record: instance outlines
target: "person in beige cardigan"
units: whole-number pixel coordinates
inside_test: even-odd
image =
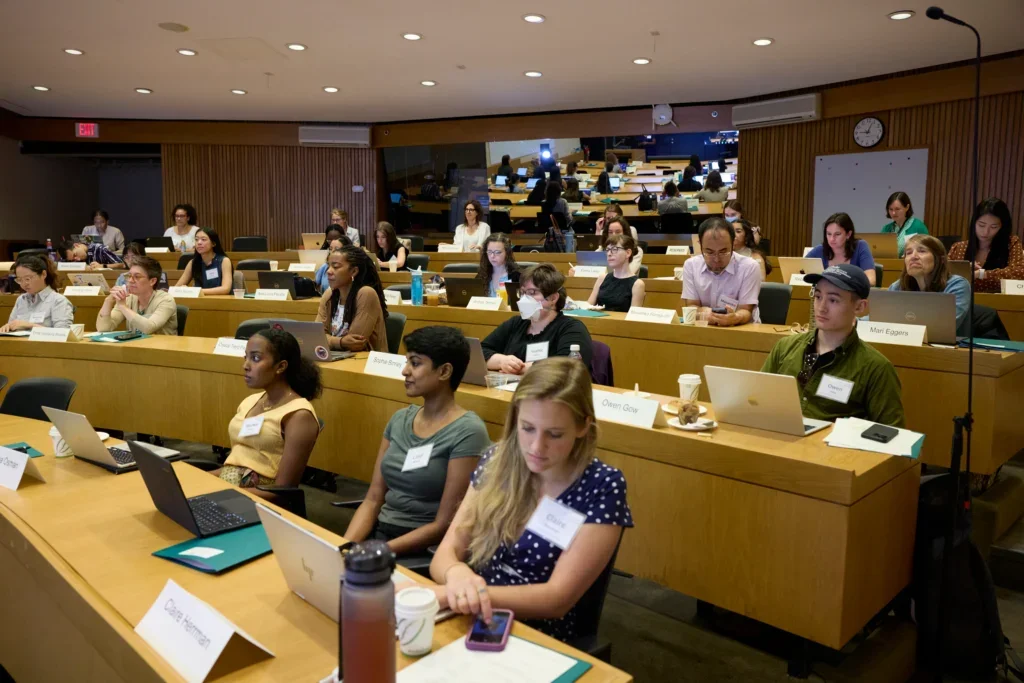
[[[168,292],[155,289],[162,276],[162,269],[158,261],[148,257],[139,257],[134,261],[127,276],[127,287],[113,287],[98,313],[96,325],[98,332],[115,331],[123,322],[127,321],[127,329],[150,335],[162,334],[176,336],[178,327],[176,302]]]
[[[385,319],[388,315],[379,275],[367,253],[358,247],[346,246],[329,254],[327,262],[327,280],[329,285],[321,299],[316,320],[322,323],[332,349],[351,351],[388,351],[388,346]]]

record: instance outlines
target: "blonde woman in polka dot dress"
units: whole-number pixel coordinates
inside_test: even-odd
[[[484,454],[473,476],[470,488],[432,562],[431,569],[441,607],[490,620],[492,609],[511,609],[517,618],[565,642],[588,628],[578,623],[575,606],[612,558],[624,528],[633,526],[623,474],[595,458],[597,431],[588,368],[577,360],[556,356],[534,364],[521,381],[511,402],[502,440]],[[530,521],[538,507],[543,505],[543,524]],[[561,527],[565,531],[561,536],[551,530]]]

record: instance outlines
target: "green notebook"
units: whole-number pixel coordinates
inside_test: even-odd
[[[182,564],[206,573],[220,574],[271,552],[271,545],[261,523],[253,526],[205,538],[197,538],[156,551],[153,555]]]
[[[118,335],[125,334],[125,331],[114,331],[112,332],[100,333],[92,335],[89,339],[94,342],[113,343],[125,343],[125,341],[135,341],[148,338],[151,336],[149,335],[142,335],[129,340],[121,341],[114,338]]]
[[[598,311],[578,309],[574,309],[570,310],[565,310],[562,312],[566,315],[576,317],[606,317],[610,314],[602,311]]]
[[[27,454],[32,458],[41,457],[43,453],[30,446],[27,442],[23,442],[16,443],[5,445],[2,447]]]
[[[1011,352],[1020,352],[1024,351],[1024,342],[1018,341],[996,340],[992,339],[974,338],[974,346],[978,349]],[[961,348],[969,348],[970,344],[968,339],[961,339],[958,343]]]

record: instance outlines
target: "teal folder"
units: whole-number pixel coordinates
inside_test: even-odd
[[[573,657],[561,651],[556,651],[560,654],[569,658],[575,660],[575,664],[568,670],[560,676],[553,680],[552,683],[572,683],[582,677],[592,666],[590,663]],[[530,644],[540,647],[545,647],[534,642]],[[518,636],[510,636],[515,639]]]
[[[219,574],[270,553],[272,548],[262,524],[253,526],[205,538],[197,538],[156,551],[153,555],[182,564],[206,573]]]
[[[32,458],[41,457],[43,453],[32,447],[27,442],[19,442],[2,446],[19,452],[25,453]]]
[[[1020,352],[1024,351],[1024,342],[1018,341],[997,340],[989,339],[975,338],[974,341],[975,348],[985,350],[992,350],[1008,352]],[[969,339],[963,339],[959,341],[959,346],[965,348],[969,348],[970,344]]]
[[[104,343],[124,343],[126,342],[115,339],[116,335],[125,334],[124,330],[121,331],[116,331],[97,334],[89,338],[90,341]],[[148,338],[151,335],[144,335],[125,341],[135,341]]]
[[[570,310],[564,310],[563,312],[565,315],[577,317],[606,317],[610,314],[600,311],[587,310],[579,309],[574,309]]]

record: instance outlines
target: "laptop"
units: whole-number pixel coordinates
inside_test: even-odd
[[[720,174],[722,180],[724,184],[729,185],[733,183],[735,175],[736,174],[724,172]]]
[[[402,193],[390,193],[390,199],[392,204],[401,204],[402,200]]]
[[[516,174],[521,178],[523,178],[528,175],[527,170],[527,168],[523,167],[521,167],[517,169]]]
[[[955,294],[941,292],[893,291],[883,289],[872,291],[869,302],[870,308],[870,320],[877,322],[886,322],[917,325],[925,325],[927,329],[927,339],[928,343],[947,344],[957,344]]]
[[[43,410],[78,459],[84,460],[116,474],[135,471],[137,467],[135,459],[130,451],[122,447],[106,447],[86,417],[82,415],[44,406]],[[171,460],[181,459],[182,455],[179,451],[153,446],[152,451],[161,458]]]
[[[782,271],[782,280],[784,284],[789,284],[793,275],[818,274],[822,273],[824,268],[821,259],[817,258],[783,257],[779,257],[779,264]]]
[[[538,178],[531,178],[527,180],[526,188],[531,190],[534,189],[537,184],[539,180]]]
[[[99,273],[68,273],[72,286],[98,286],[101,293],[105,295],[111,293],[105,277]]]
[[[508,304],[512,312],[518,312],[518,301],[520,297],[520,283],[516,281],[505,282],[505,287],[508,300]]]
[[[614,192],[619,190],[621,183],[621,179],[617,177],[609,177],[609,183],[611,191]]]
[[[470,347],[470,360],[463,378],[463,383],[479,386],[486,386],[486,378],[490,375],[499,375],[503,374],[487,370],[480,339],[472,337],[466,337]],[[507,375],[509,383],[517,383],[522,378],[517,375]]]
[[[318,250],[301,250],[297,252],[299,256],[299,263],[322,264],[326,262],[327,255],[330,254],[328,250]]]
[[[322,248],[325,237],[325,233],[321,232],[316,233],[302,233],[303,250],[319,250]]]
[[[588,266],[607,266],[607,253],[604,251],[577,251],[575,255],[577,260],[577,265]]]
[[[495,179],[495,186],[500,187],[507,187],[507,176],[502,175],[498,175]]]
[[[822,430],[832,425],[830,421],[816,420],[802,417],[796,377],[714,366],[704,366],[709,393],[717,420],[723,423],[789,434],[795,436],[805,436]]]
[[[473,296],[485,297],[488,295],[486,285],[483,281],[477,278],[446,278],[446,285],[447,298],[449,307],[466,307]]]
[[[703,185],[703,184],[705,180],[705,176],[701,175],[697,175],[699,176],[694,176],[693,180]]]
[[[264,289],[288,289],[293,300],[313,298],[309,296],[298,296],[296,293],[295,281],[296,275],[288,271],[260,271],[257,273],[259,288]]]
[[[353,357],[354,353],[347,351],[331,351],[324,327],[322,322],[309,322],[289,320],[274,320],[273,322],[280,325],[282,329],[293,335],[299,343],[302,356],[314,362],[332,362]]]
[[[152,247],[155,248],[166,248],[170,251],[174,252],[174,245],[172,237],[159,236],[157,237],[150,237],[145,239],[145,246],[148,248]]]
[[[860,233],[856,236],[867,243],[871,249],[874,260],[882,259],[894,259],[898,258],[897,237],[895,233]]]
[[[958,275],[965,278],[969,283],[973,283],[973,273],[970,261],[948,261],[951,275]]]
[[[145,484],[156,507],[159,511],[198,537],[207,537],[257,524],[260,520],[252,500],[237,491],[229,489],[190,498],[186,498],[172,465],[154,452],[151,446],[132,440],[128,445],[137,462]]]
[[[601,247],[603,236],[594,234],[576,234],[576,247],[577,253],[585,251],[593,252]]]

